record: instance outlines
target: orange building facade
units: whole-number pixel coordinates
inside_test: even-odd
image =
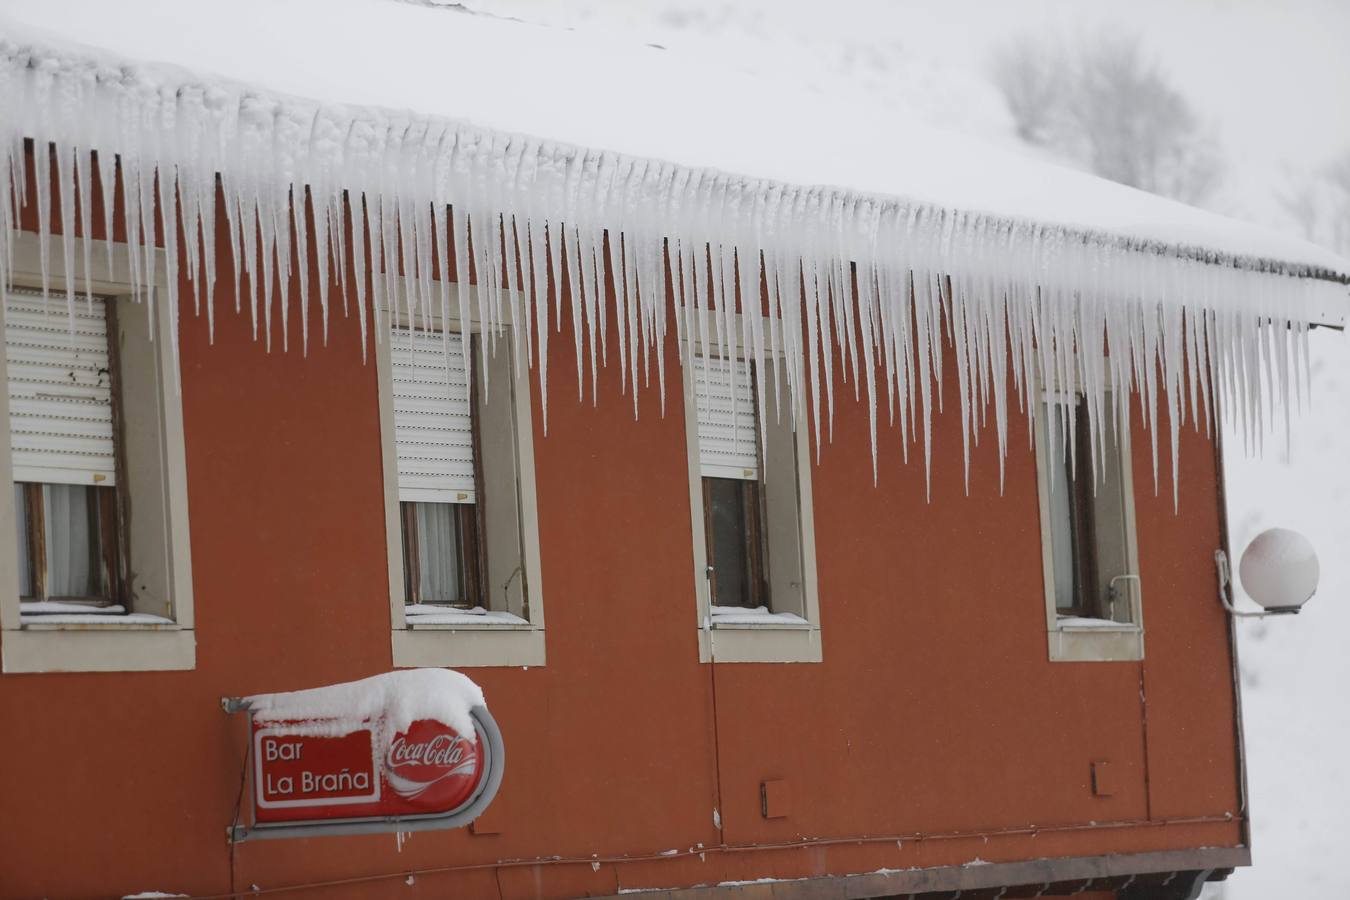
[[[931,498],[921,460],[902,461],[896,429],[881,425],[878,476],[872,481],[867,407],[840,387],[830,437],[810,449],[819,662],[701,662],[685,407],[678,374],[640,388],[637,418],[612,345],[593,397],[571,354],[573,288],[564,270],[561,319],[550,359],[547,423],[536,384],[529,403],[540,572],[548,610],[543,663],[462,667],[482,688],[503,734],[508,758],[501,794],[473,827],[449,831],[245,842],[226,839],[240,807],[247,727],[221,710],[221,697],[313,687],[391,671],[390,564],[379,367],[352,316],[334,314],[325,346],[312,320],[308,352],[299,352],[300,313],[289,310],[290,350],[268,349],[234,307],[238,287],[226,265],[217,280],[214,340],[185,300],[177,335],[193,619],[191,667],[168,671],[7,671],[0,678],[0,808],[0,897],[106,897],[151,890],[210,896],[565,898],[664,888],[677,897],[1087,896],[1188,897],[1191,887],[1249,861],[1231,622],[1215,597],[1214,551],[1226,544],[1216,443],[1189,424],[1182,430],[1176,507],[1166,452],[1155,480],[1147,439],[1130,451],[1144,649],[1141,660],[1077,661],[1050,659],[1037,464],[1023,415],[1015,413],[1003,485],[992,433],[974,449],[966,489],[956,405],[934,415]],[[0,633],[0,651],[12,650],[13,629]],[[222,220],[219,254],[230,254]]]

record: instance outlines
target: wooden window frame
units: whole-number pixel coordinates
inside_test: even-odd
[[[429,501],[400,501],[400,513],[405,579],[405,601],[407,605],[433,605],[456,609],[469,609],[475,607],[486,607],[482,573],[486,568],[484,543],[480,538],[482,527],[482,517],[477,504],[452,503],[443,505],[454,507],[457,541],[454,549],[463,592],[461,597],[455,601],[438,603],[420,598],[419,546],[421,538],[416,522],[415,506]]]
[[[91,508],[87,511],[91,522],[97,529],[97,547],[91,547],[91,567],[98,573],[100,593],[92,595],[51,595],[46,587],[51,575],[47,554],[45,487],[57,485],[34,482],[15,482],[25,492],[26,521],[15,523],[26,530],[29,570],[34,589],[31,595],[20,595],[21,608],[23,603],[55,601],[99,607],[125,605],[124,554],[123,532],[119,526],[123,499],[121,491],[114,487],[102,487],[95,485],[75,485],[93,489],[85,496]]]

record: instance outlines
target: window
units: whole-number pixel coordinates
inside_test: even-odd
[[[423,612],[422,607],[470,609],[483,608],[480,509],[478,498],[476,404],[467,374],[472,370],[471,343],[458,334],[447,335],[396,327],[392,332],[390,349],[398,467],[398,484],[406,603],[412,612]]]
[[[0,476],[10,483],[0,497],[0,646],[5,672],[191,669],[195,661],[184,453],[178,368],[172,340],[173,315],[167,304],[141,304],[118,294],[126,273],[96,272],[86,299],[84,282],[73,284],[76,300],[69,306],[59,263],[51,274],[52,293],[21,287],[6,290],[2,307],[6,387],[2,410],[10,435],[0,454]],[[38,254],[34,237],[20,234],[15,239],[15,282],[33,284]],[[150,277],[162,290],[164,274],[161,258]]]
[[[392,638],[395,666],[543,665],[544,661],[543,607],[533,473],[533,441],[528,377],[515,377],[511,334],[485,337],[453,321],[447,334],[436,320],[430,328],[399,322],[377,349],[384,449]]]
[[[1127,439],[1117,433],[1113,421],[1103,421],[1095,436],[1089,420],[1088,400],[1081,394],[1052,394],[1047,394],[1039,411],[1038,451],[1048,630],[1053,659],[1137,659],[1143,651],[1134,527],[1132,486]],[[1108,394],[1103,419],[1109,419],[1114,405]]]
[[[790,409],[785,406],[781,415],[757,405],[762,394],[759,367],[736,357],[694,353],[686,366],[686,416],[689,447],[691,509],[693,513],[695,577],[700,629],[700,656],[706,662],[813,662],[821,659],[811,509],[810,467],[805,434],[792,430]]]
[[[696,388],[699,462],[703,499],[706,565],[712,606],[750,609],[769,608],[769,593],[765,566],[766,550],[763,529],[762,492],[760,488],[761,452],[753,379],[746,376],[744,369],[725,360],[700,357],[695,363],[694,378]]]
[[[118,526],[120,501],[117,485],[113,371],[108,338],[108,302],[102,298],[76,304],[72,323],[63,301],[46,301],[40,292],[16,290],[6,293],[5,328],[11,457],[15,510],[20,609],[22,614],[121,612],[123,557]]]

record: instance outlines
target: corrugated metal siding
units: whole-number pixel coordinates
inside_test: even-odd
[[[473,503],[476,495],[474,472],[472,417],[461,335],[452,334],[447,338],[440,333],[395,327],[392,334],[391,363],[400,501],[452,502]]]
[[[89,305],[81,298],[74,304],[74,332],[64,296],[44,298],[40,292],[15,290],[5,294],[5,333],[13,474],[14,481],[77,484],[115,484],[115,457],[106,301],[97,298]]]
[[[760,460],[754,386],[741,361],[700,356],[694,363],[694,384],[697,407],[700,472],[705,477],[737,478],[750,480],[759,478]],[[732,365],[735,369],[734,385],[732,379]]]

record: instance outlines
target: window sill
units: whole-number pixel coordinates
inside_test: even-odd
[[[127,615],[75,614],[22,615],[20,621],[22,630],[29,631],[174,631],[181,630],[180,626],[171,620],[157,616],[132,614]]]
[[[392,630],[393,665],[397,667],[516,667],[543,666],[545,662],[545,629],[531,624],[489,623],[467,625],[455,624],[415,624],[413,620],[421,617],[409,617],[405,628]]]
[[[1141,627],[1135,624],[1104,619],[1097,619],[1081,617],[1062,617],[1056,623],[1056,630],[1061,632],[1082,633],[1134,633],[1142,631]]]
[[[799,615],[788,613],[772,613],[764,606],[753,608],[712,606],[710,612],[710,616],[704,623],[715,629],[739,628],[760,629],[808,629],[812,627],[810,622]]]
[[[1058,624],[1047,633],[1050,661],[1081,662],[1141,661],[1144,657],[1144,629],[1136,624],[1086,620],[1087,624]]]
[[[195,668],[195,632],[176,623],[121,623],[100,621],[71,623],[22,623],[21,628],[0,631],[0,665],[5,673],[158,671],[190,670]]]
[[[406,629],[412,631],[441,631],[512,632],[530,631],[535,628],[527,622],[471,622],[454,619],[446,621],[436,621],[439,617],[419,617],[408,617]],[[420,621],[423,619],[432,619],[432,621]]]
[[[811,630],[814,626],[805,620],[796,621],[778,620],[771,619],[761,622],[740,621],[730,622],[722,622],[714,620],[709,627],[713,630],[718,631],[744,630],[749,631],[794,631]]]
[[[711,627],[699,629],[700,657],[701,662],[728,663],[820,663],[823,657],[819,627],[806,621],[770,620],[762,623],[712,623]]]

